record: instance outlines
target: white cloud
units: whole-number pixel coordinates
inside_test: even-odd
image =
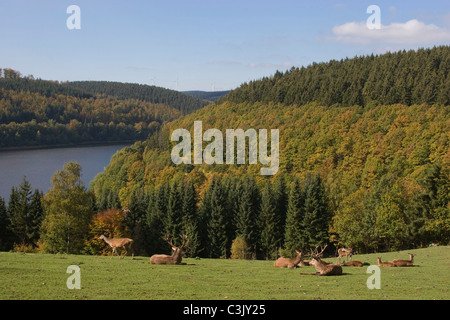
[[[442,28],[432,24],[426,24],[420,21],[414,19],[403,23],[393,23],[387,26],[381,25],[381,29],[369,29],[365,22],[350,22],[333,27],[332,31],[335,37],[331,39],[346,43],[353,43],[366,45],[375,43],[394,44],[424,45],[431,44],[450,44],[450,29]]]

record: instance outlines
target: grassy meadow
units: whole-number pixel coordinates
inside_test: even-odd
[[[377,254],[355,255],[353,259],[372,264],[377,264],[377,256],[382,256],[382,260],[408,259],[407,251],[416,254],[414,267],[395,268],[381,267],[381,289],[368,289],[366,283],[370,274],[366,273],[368,265],[361,267],[343,267],[344,275],[324,277],[311,275],[301,275],[300,272],[315,272],[314,267],[301,267],[293,270],[275,268],[272,261],[201,259],[182,259],[187,265],[150,265],[148,257],[137,257],[133,260],[128,256],[121,260],[117,257],[78,255],[22,254],[7,252],[0,252],[0,300],[17,299],[21,300],[36,299],[134,299],[169,300],[182,299],[245,300],[256,299],[260,300],[325,299],[373,299],[377,300],[406,299],[450,299],[450,277],[449,273],[450,259],[450,246],[445,246]],[[70,265],[80,266],[81,280],[81,289],[67,289],[66,282],[70,274],[65,272]],[[335,261],[335,257],[323,260]]]

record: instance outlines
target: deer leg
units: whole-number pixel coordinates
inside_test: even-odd
[[[121,247],[123,248],[124,252],[122,256],[123,259],[124,257],[127,253],[126,247],[125,246]]]

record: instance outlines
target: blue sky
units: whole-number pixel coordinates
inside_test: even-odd
[[[450,1],[402,1],[354,0],[304,1],[282,0],[273,1],[259,0],[244,1],[226,0],[129,1],[61,0],[48,1],[0,0],[0,67],[8,67],[18,70],[24,75],[32,74],[43,79],[60,80],[103,80],[149,84],[179,90],[225,90],[234,88],[247,81],[271,75],[277,70],[285,71],[293,66],[306,66],[312,63],[362,55],[445,44],[450,44]],[[81,30],[69,30],[65,24],[69,16],[66,12],[69,5],[78,5],[81,10]],[[366,11],[371,4],[380,7],[381,30],[369,30],[365,23],[371,14]]]

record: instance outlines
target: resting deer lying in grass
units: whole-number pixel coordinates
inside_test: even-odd
[[[325,276],[332,275],[342,275],[342,268],[340,265],[334,264],[326,264],[319,258],[314,258],[310,261],[310,265],[313,265],[316,269],[318,275],[327,275]]]
[[[314,266],[317,272],[312,274],[315,275],[326,275],[324,276],[333,275],[342,275],[342,267],[339,265],[329,263],[321,260],[320,258],[323,254],[324,250],[328,247],[325,245],[326,246],[322,248],[321,252],[318,252],[318,245],[313,252],[313,250],[311,250],[311,255],[312,259],[309,261],[309,265]],[[301,273],[304,274],[309,274],[307,273]]]
[[[413,266],[413,257],[416,255],[414,254],[408,253],[410,257],[410,260],[395,259],[392,261],[394,265],[398,267]]]
[[[378,262],[378,266],[391,267],[396,267],[396,265],[391,261],[382,262],[380,257],[377,258]]]
[[[278,258],[274,263],[274,266],[280,268],[287,268],[292,269],[296,268],[299,263],[300,263],[302,256],[302,252],[300,252],[296,250],[297,256],[295,259],[291,259],[282,257]]]
[[[355,260],[354,261],[346,262],[339,265],[343,266],[347,266],[362,267],[363,265],[363,263],[361,261]]]
[[[181,246],[176,246],[172,243],[172,239],[169,238],[169,236],[165,236],[164,239],[169,245],[171,245],[173,252],[171,256],[162,254],[156,254],[151,256],[150,259],[150,263],[153,264],[171,264],[169,265],[181,264],[182,258],[182,250],[183,250],[187,247],[188,241],[187,236],[185,235],[180,235],[182,242]]]
[[[133,239],[127,238],[109,238],[104,235],[102,235],[98,238],[104,240],[112,249],[111,259],[115,252],[121,259],[127,254],[126,246],[129,244],[130,248],[133,241]],[[122,256],[121,257],[117,251],[117,248],[123,248],[124,252]],[[132,260],[134,257],[134,253],[132,253]]]

